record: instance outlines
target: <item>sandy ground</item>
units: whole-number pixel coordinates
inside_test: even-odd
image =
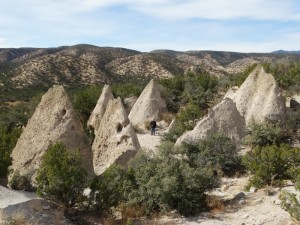
[[[7,206],[16,204],[24,202],[37,198],[35,193],[26,192],[22,191],[17,191],[11,190],[7,188],[0,186],[0,209],[7,207]]]
[[[161,130],[158,130],[156,133],[156,135],[151,135],[151,133],[150,132],[143,134],[137,134],[138,139],[142,148],[151,149],[149,150],[155,151],[156,147],[159,146],[160,142],[162,136],[165,131]]]

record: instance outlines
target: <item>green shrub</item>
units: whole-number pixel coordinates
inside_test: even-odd
[[[181,108],[175,119],[176,120],[175,125],[169,132],[164,135],[164,140],[175,142],[179,136],[181,136],[185,131],[192,130],[195,126],[201,117],[205,115],[204,111],[200,109],[200,107],[195,104],[190,103],[185,106],[186,107]]]
[[[286,90],[291,94],[298,93],[300,92],[299,85],[300,87],[300,62],[296,61],[284,61],[286,62],[280,61],[282,62],[272,63],[265,63],[264,66],[265,70],[270,74],[271,72],[279,86]]]
[[[136,189],[134,189],[128,202],[128,204],[139,205],[144,208],[148,215],[157,212],[166,212],[175,208],[180,213],[184,215],[193,215],[198,213],[206,208],[206,196],[205,192],[216,186],[217,182],[212,170],[210,167],[195,167],[193,162],[191,160],[185,159],[181,148],[174,148],[173,144],[169,143],[165,143],[158,149],[158,155],[151,157],[145,153],[139,152],[131,163],[132,169],[134,172],[136,183]]]
[[[185,81],[185,77],[182,75],[173,77],[161,80],[160,81],[162,95],[166,101],[167,107],[170,112],[176,113],[179,111],[181,103],[182,98],[182,94],[184,90]]]
[[[271,145],[263,147],[257,147],[255,148],[244,156],[243,161],[246,168],[252,173],[252,177],[249,184],[259,188],[265,185],[276,185],[281,184],[283,180],[287,179],[291,179],[294,175],[295,168],[299,168],[300,164],[300,148],[292,148],[286,144],[280,145],[282,146]]]
[[[116,207],[122,202],[126,200],[128,195],[132,188],[131,188],[134,178],[131,174],[130,171],[126,172],[122,167],[113,165],[107,169],[103,174],[98,177],[94,179],[90,186],[91,191],[89,199],[91,200],[89,205],[90,209],[98,212],[104,213],[103,214],[111,212],[111,207]]]
[[[185,103],[189,103],[197,105],[202,109],[204,110],[208,109],[213,102],[215,97],[215,94],[217,94],[217,88],[218,82],[217,78],[216,78],[212,76],[207,73],[197,74],[190,73],[186,75],[185,79],[185,83],[184,90],[182,94],[183,102]]]
[[[6,177],[8,172],[8,168],[11,164],[12,160],[10,155],[12,151],[15,146],[18,139],[21,134],[22,130],[21,128],[8,129],[2,126],[0,126],[0,177],[4,178],[5,177]]]
[[[283,143],[289,142],[288,141],[289,137],[286,135],[289,133],[278,124],[264,123],[266,124],[254,124],[250,125],[247,131],[247,135],[244,140],[244,143],[253,147],[257,146],[261,147],[269,145],[275,145],[279,146]]]
[[[86,184],[86,179],[87,173],[82,166],[82,158],[78,152],[70,153],[62,143],[57,143],[51,146],[50,146],[46,153],[44,154],[42,163],[38,171],[36,179],[37,183],[37,193],[44,198],[52,200],[59,203],[63,204],[68,207],[73,206],[81,195]]]
[[[11,179],[9,183],[9,187],[10,187],[15,190],[33,191],[32,185],[30,183],[30,178],[31,176],[29,174],[25,175],[20,175],[19,171],[15,171],[17,172],[14,172]]]
[[[89,86],[87,87],[86,87],[81,90],[75,92],[72,96],[72,100],[74,107],[74,108],[78,114],[84,126],[86,124],[88,119],[89,119],[91,113],[94,109],[101,93],[102,91],[102,86]]]
[[[191,152],[191,154],[186,153],[190,159],[198,164],[198,166],[210,166],[216,170],[222,173],[221,175],[233,175],[237,172],[240,172],[244,170],[241,159],[237,152],[237,148],[235,143],[231,139],[226,136],[222,134],[216,134],[212,136],[199,142],[198,146],[194,146],[184,145],[190,148],[194,148],[194,150],[187,152]]]
[[[145,83],[143,82],[138,82],[136,83],[130,83],[114,84],[112,85],[112,89],[114,96],[119,97],[123,100],[126,98],[133,96],[139,96],[143,90],[145,86]]]
[[[294,219],[298,221],[300,221],[300,205],[298,200],[297,199],[295,194],[289,192],[284,190],[284,191],[281,192],[279,198],[281,201],[281,207],[285,210],[289,212],[290,216]]]

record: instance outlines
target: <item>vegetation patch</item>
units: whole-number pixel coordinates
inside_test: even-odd
[[[37,193],[42,197],[62,204],[68,207],[74,206],[78,201],[82,195],[84,189],[86,185],[86,181],[87,173],[82,166],[82,158],[78,152],[71,152],[67,150],[65,146],[61,143],[57,143],[49,147],[49,148],[44,155],[42,163],[40,167],[36,178],[37,184]]]

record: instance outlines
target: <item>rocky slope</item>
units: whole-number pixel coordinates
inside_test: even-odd
[[[258,62],[273,62],[271,61],[290,59],[300,60],[300,54],[248,53],[244,53],[213,51],[192,51],[182,52],[167,50],[158,50],[147,53],[121,48],[104,47],[100,47],[89,45],[77,45],[73,46],[66,46],[55,48],[36,48],[0,49],[0,82],[6,84],[8,79],[10,81],[9,85],[20,88],[27,87],[49,87],[54,84],[60,84],[66,86],[94,84],[95,83],[103,83],[122,82],[129,79],[134,79],[143,77],[158,78],[170,77],[189,72],[199,72],[206,71],[216,76],[221,76],[231,73],[236,73],[242,71],[248,66]],[[9,70],[3,65],[10,64]]]

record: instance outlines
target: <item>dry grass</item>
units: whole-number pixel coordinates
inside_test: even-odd
[[[142,207],[138,206],[129,207],[124,204],[121,204],[120,207],[122,222],[124,224],[132,220],[130,219],[136,218],[140,218],[144,216],[145,216],[145,211]]]
[[[148,130],[150,130],[150,123],[151,121],[146,120],[144,123],[144,127]]]
[[[175,117],[175,115],[171,113],[167,112],[165,113],[163,113],[162,116],[162,120],[163,120],[169,124],[170,124]]]
[[[220,213],[225,212],[225,204],[220,197],[214,196],[208,196],[207,203],[208,207],[209,207],[211,212],[214,213]]]
[[[144,130],[137,125],[132,125],[132,126],[136,133],[142,134],[145,133]],[[149,124],[149,126],[150,126],[150,125]]]
[[[28,218],[25,213],[24,211],[16,211],[13,215],[9,216],[4,216],[4,223],[3,221],[2,225],[38,225],[38,221],[33,221],[32,222],[33,218]]]

